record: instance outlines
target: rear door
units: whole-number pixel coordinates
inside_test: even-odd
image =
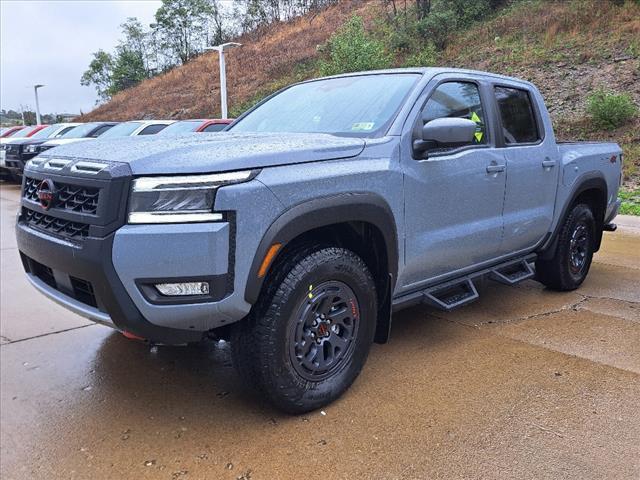
[[[399,282],[403,290],[410,291],[427,282],[485,262],[496,257],[501,244],[503,224],[502,217],[506,175],[504,158],[501,150],[495,148],[491,108],[487,109],[487,104],[492,105],[490,85],[473,76],[438,77],[425,88],[429,92],[426,102],[413,119],[411,138],[415,136],[416,128],[422,128],[423,121],[446,117],[460,117],[474,120],[478,125],[474,141],[466,145],[431,150],[423,157],[417,158],[411,146],[411,139],[403,138],[401,160],[405,177],[405,267]]]
[[[559,170],[559,154],[553,133],[552,127],[543,123],[550,117],[540,109],[544,107],[542,99],[536,91],[524,85],[508,84],[494,84],[493,89],[499,123],[497,142],[504,153],[507,165],[506,188],[504,211],[504,235],[501,249],[504,254],[512,253],[532,248],[544,238],[553,221]]]

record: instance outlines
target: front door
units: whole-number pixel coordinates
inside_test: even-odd
[[[449,148],[441,145],[426,153],[426,158],[414,158],[413,149],[403,149],[402,160],[405,176],[405,267],[399,282],[403,291],[410,291],[425,283],[495,258],[500,250],[503,226],[502,213],[505,190],[505,164],[503,152],[495,148],[485,100],[486,90],[476,80],[447,80],[435,88],[424,106],[419,118],[424,122],[443,117],[461,117],[473,120],[479,125],[473,142]]]

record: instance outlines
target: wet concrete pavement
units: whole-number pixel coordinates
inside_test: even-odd
[[[231,366],[227,345],[186,348],[149,348],[67,312],[35,292],[22,277],[11,224],[17,207],[18,187],[1,185],[1,289],[0,404],[1,424],[0,476],[4,479],[41,478],[119,478],[214,479],[357,478],[380,479],[440,478],[594,478],[640,479],[640,221],[621,217],[619,232],[607,235],[584,287],[573,293],[551,293],[532,281],[511,288],[488,282],[480,286],[481,300],[451,314],[420,306],[395,315],[391,343],[374,347],[363,373],[346,395],[323,411],[297,417],[284,416],[244,390]]]

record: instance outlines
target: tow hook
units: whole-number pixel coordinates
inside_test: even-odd
[[[617,224],[613,223],[608,223],[603,226],[603,231],[614,232],[618,229]]]
[[[122,330],[121,332],[124,337],[131,340],[136,340],[146,342],[146,339],[137,335],[125,330]]]

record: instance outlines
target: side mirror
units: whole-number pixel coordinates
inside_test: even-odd
[[[477,126],[475,122],[466,118],[439,118],[430,121],[423,126],[421,133],[421,138],[414,141],[414,149],[421,153],[430,148],[441,145],[444,146],[451,146],[469,144],[473,142]]]

